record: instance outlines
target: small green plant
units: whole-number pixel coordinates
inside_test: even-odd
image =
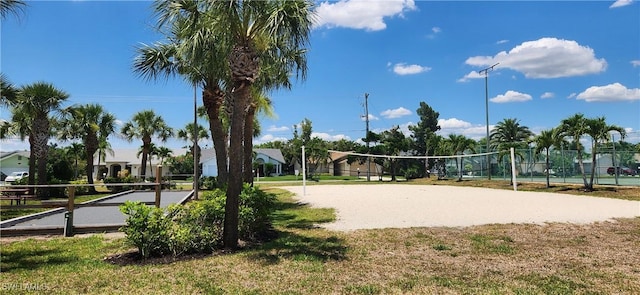
[[[153,256],[161,256],[169,253],[170,247],[169,237],[170,235],[171,221],[164,213],[162,209],[148,206],[140,202],[127,201],[120,208],[121,213],[127,214],[126,225],[120,229],[125,233],[129,243],[137,247],[140,254],[145,258]]]

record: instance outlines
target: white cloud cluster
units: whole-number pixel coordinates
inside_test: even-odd
[[[471,79],[477,79],[484,78],[484,75],[479,74],[479,72],[477,71],[472,71],[470,72],[462,78],[458,79],[457,82],[467,82]]]
[[[632,4],[633,0],[617,0],[609,7],[610,9],[617,8],[625,6]]]
[[[285,132],[290,130],[290,128],[286,126],[280,126],[280,127],[273,125],[272,125],[267,128],[267,132]]]
[[[337,141],[343,139],[347,140],[351,140],[350,137],[343,134],[332,135],[327,133],[317,132],[312,132],[311,137],[318,137],[324,140],[329,141]]]
[[[374,121],[379,120],[379,118],[372,114],[369,114],[368,117],[369,117],[369,121]],[[366,121],[366,116],[364,115],[362,115],[361,118],[362,121]]]
[[[546,92],[541,95],[542,100],[543,99],[547,99],[555,97],[555,94],[552,92]]]
[[[386,29],[385,17],[402,16],[404,12],[415,10],[416,8],[414,0],[392,0],[378,1],[356,0],[343,0],[336,2],[323,2],[319,4],[315,11],[317,16],[316,22],[314,24],[315,27],[328,27],[326,28],[340,27],[356,29],[364,29],[368,31],[376,31]]]
[[[622,101],[629,101],[640,100],[640,88],[636,88],[630,89],[619,83],[615,83],[604,86],[594,86],[590,87],[575,97],[579,100],[584,100],[588,102],[599,102]]]
[[[504,40],[500,40],[495,43],[497,44],[504,44],[509,42],[509,40],[503,39]]]
[[[531,100],[532,100],[532,96],[528,94],[521,93],[516,91],[509,90],[504,94],[502,94],[490,99],[491,102],[498,103],[523,102]]]
[[[443,136],[447,136],[450,134],[458,134],[466,136],[475,140],[478,140],[486,137],[486,125],[475,125],[469,122],[455,118],[450,118],[448,119],[439,119],[438,124],[442,129],[438,132]],[[490,125],[490,129],[494,128]]]
[[[633,60],[629,63],[631,63],[633,67],[637,67],[640,66],[640,60]]]
[[[422,66],[415,64],[408,65],[404,63],[398,63],[393,66],[393,70],[395,74],[402,75],[409,75],[422,73],[431,70],[431,68],[430,67]]]
[[[466,60],[466,64],[474,66],[482,67],[500,63],[497,68],[509,68],[522,73],[528,78],[553,78],[579,76],[590,74],[600,73],[606,69],[607,65],[606,60],[596,58],[593,49],[579,44],[576,41],[553,38],[542,38],[538,40],[525,42],[515,47],[508,52],[503,51],[493,56],[477,56],[471,57]]]
[[[468,122],[455,118],[451,118],[449,119],[438,119],[438,126],[440,126],[442,130],[443,129],[455,129],[468,128],[472,126],[472,124]]]
[[[256,139],[255,144],[266,143],[264,142],[282,141],[288,141],[288,138],[284,137],[275,137],[275,136],[271,134],[268,134],[261,137],[257,140]]]
[[[392,119],[399,118],[405,116],[411,115],[412,113],[411,111],[403,107],[398,107],[400,108],[386,110],[380,113],[382,114],[380,115],[387,119]]]

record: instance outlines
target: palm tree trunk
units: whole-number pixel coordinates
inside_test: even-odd
[[[36,160],[35,147],[34,136],[29,136],[30,151],[29,162],[29,168],[28,185],[30,185],[29,190],[29,195],[34,195],[35,190],[33,186],[34,184],[35,186],[36,166]]]
[[[254,119],[255,115],[256,105],[250,102],[248,109],[247,114],[244,125],[244,182],[249,183],[253,186],[253,139]]]
[[[593,183],[595,174],[596,162],[596,152],[597,154],[596,147],[597,141],[593,141],[595,142],[592,145],[592,158],[591,173],[590,178],[589,185],[587,188],[588,191],[592,191],[593,189]]]
[[[203,104],[205,107],[209,121],[209,126],[211,133],[215,151],[218,174],[218,183],[223,186],[228,183],[228,163],[227,142],[228,136],[224,129],[224,126],[220,116],[221,107],[224,101],[224,94],[217,84],[211,87],[208,83],[203,90]]]
[[[463,161],[462,157],[459,157],[459,165],[458,162],[458,160],[456,160],[457,165],[458,164],[458,169],[459,175],[458,181],[462,181],[462,176],[463,178],[462,171],[462,161]]]
[[[586,177],[583,160],[582,155],[579,144],[578,147],[577,156],[579,165],[582,175],[583,180],[584,188],[588,190],[589,189]]]
[[[49,124],[47,116],[39,115],[34,120],[34,145],[35,155],[37,159],[37,185],[47,185],[47,177],[46,168],[48,157],[48,152]],[[44,187],[37,189],[37,194],[39,198],[48,198],[48,189]]]
[[[233,94],[234,103],[233,110],[233,115],[231,119],[229,155],[229,177],[227,191],[227,197],[225,207],[225,214],[223,234],[223,240],[224,248],[229,249],[236,249],[238,244],[238,236],[239,238],[238,228],[239,196],[241,192],[243,183],[242,171],[244,150],[243,145],[246,102],[249,92],[250,84],[247,82],[241,82],[235,90]]]
[[[93,156],[98,149],[98,140],[96,134],[89,133],[85,142],[85,158],[87,162],[86,169],[85,169],[87,176],[87,180],[88,184],[94,184],[93,176],[94,164],[93,160]],[[94,186],[89,186],[89,193],[93,194],[97,193]],[[98,163],[99,166],[99,160]]]
[[[549,162],[549,149],[547,146],[546,151],[546,159],[545,163],[546,169],[546,188],[550,188],[550,179],[549,173],[550,175]]]
[[[143,147],[141,163],[141,170],[140,175],[141,181],[145,182],[146,172],[146,168],[149,146],[149,142],[146,141],[147,140],[143,139]]]

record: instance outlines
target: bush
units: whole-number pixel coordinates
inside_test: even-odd
[[[140,254],[145,258],[152,256],[161,256],[169,253],[170,249],[170,235],[171,221],[161,208],[150,207],[140,202],[127,201],[119,207],[121,212],[127,215],[126,225],[120,229],[125,233],[129,243],[137,247]]]
[[[221,188],[217,181],[217,178],[212,176],[207,176],[209,177],[204,177],[199,180],[199,187],[206,190],[211,190]]]
[[[76,196],[81,195],[85,195],[89,193],[90,187],[88,186],[76,186],[75,189],[75,194]],[[70,184],[88,184],[88,181],[85,179],[80,180],[70,181]],[[69,195],[68,190],[65,190],[65,193],[68,197]]]
[[[122,176],[116,177],[107,177],[103,180],[104,184],[125,183],[133,183],[134,179],[131,175],[127,175],[123,177]],[[119,192],[126,191],[132,189],[132,186],[124,185],[119,185],[117,186],[107,186],[108,190],[112,192]]]

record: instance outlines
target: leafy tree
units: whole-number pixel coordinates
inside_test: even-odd
[[[66,148],[66,154],[73,158],[74,162],[74,179],[78,179],[78,158],[83,156],[85,148],[83,144],[75,142],[68,146]]]
[[[64,111],[65,117],[63,121],[60,134],[60,138],[64,140],[73,139],[80,139],[84,147],[84,158],[87,164],[85,170],[88,184],[94,184],[93,173],[94,175],[94,157],[96,153],[100,148],[100,142],[106,142],[109,136],[115,132],[115,123],[116,119],[114,115],[105,111],[101,105],[97,104],[84,104],[86,105],[73,106],[68,108]],[[95,187],[89,187],[89,193],[95,193]]]
[[[418,155],[433,156],[435,149],[430,147],[430,141],[436,136],[435,132],[439,131],[441,128],[438,124],[439,113],[434,110],[425,102],[420,102],[420,106],[416,111],[420,118],[420,122],[416,125],[410,125],[409,129],[412,133],[411,137],[413,140],[412,147]],[[432,160],[431,163],[424,163],[424,167],[430,166],[434,165]]]
[[[173,153],[171,149],[170,149],[166,147],[162,146],[157,149],[157,154],[156,152],[157,157],[159,157],[161,166],[162,165],[164,165],[166,159],[170,157],[171,157],[172,153]]]
[[[141,179],[145,179],[147,158],[151,151],[152,138],[156,136],[163,142],[173,135],[173,131],[160,116],[156,115],[152,110],[145,110],[134,114],[132,120],[123,125],[121,132],[128,141],[132,141],[134,138],[141,139],[143,144],[141,154],[142,154],[141,167]]]
[[[381,137],[380,142],[384,150],[384,154],[393,156],[397,156],[404,152],[408,151],[410,143],[409,139],[400,131],[399,126],[395,126],[389,130],[383,131],[380,135]],[[388,159],[391,175],[391,181],[397,181],[396,174],[396,165],[399,159],[393,158]]]

